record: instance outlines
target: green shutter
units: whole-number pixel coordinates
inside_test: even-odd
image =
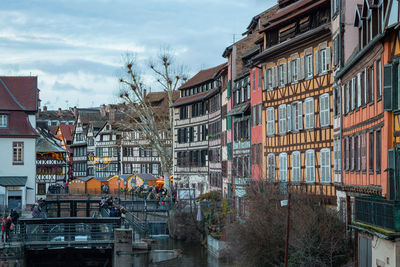
[[[383,85],[384,83],[383,92],[383,109],[386,111],[392,111],[394,107],[393,94],[393,89],[394,81],[397,81],[397,71],[395,71],[392,65],[385,65],[384,68],[384,74]],[[396,78],[392,76],[394,76],[394,74],[396,74]]]
[[[227,148],[228,160],[231,160],[232,158],[232,143],[227,143]]]
[[[396,187],[395,172],[396,174],[395,168],[396,170],[395,153],[396,153],[395,149],[389,149],[388,152],[388,187],[389,199],[394,200],[395,198],[396,191]]]
[[[232,126],[232,118],[229,114],[227,117],[227,121],[226,124],[227,122],[226,128],[227,130],[231,130]]]
[[[227,84],[227,98],[230,99],[231,95],[231,80],[229,80]]]

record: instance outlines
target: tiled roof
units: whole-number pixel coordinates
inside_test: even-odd
[[[182,97],[177,100],[176,100],[172,106],[175,107],[182,105],[196,102],[204,99],[214,94],[220,88],[214,88],[212,90],[200,93],[190,96],[186,97]]]
[[[151,174],[147,173],[138,173],[140,174],[135,174],[135,175],[144,180],[156,180],[159,178],[157,178]]]
[[[63,137],[65,141],[72,141],[73,139],[72,133],[74,132],[75,128],[75,126],[73,125],[68,125],[62,124],[57,127],[60,129],[62,137]]]
[[[26,77],[0,76],[0,110],[14,110],[36,112],[37,108],[37,77]]]
[[[182,89],[194,86],[200,84],[204,82],[212,79],[216,73],[222,69],[226,66],[226,62],[215,67],[203,70],[202,70],[195,75],[179,88],[180,89]]]
[[[58,152],[65,153],[66,151],[54,143],[48,140],[44,136],[40,136],[36,141],[36,152],[42,153],[51,152]]]
[[[23,137],[38,137],[37,132],[33,128],[30,123],[28,119],[28,115],[25,112],[21,111],[12,111],[8,113],[9,117],[9,121],[8,128],[0,128],[0,137],[14,137],[18,136]]]

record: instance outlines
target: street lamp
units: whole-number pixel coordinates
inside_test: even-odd
[[[287,200],[283,200],[281,201],[281,205],[282,207],[287,205],[287,213],[286,230],[285,249],[285,261],[284,266],[287,267],[288,265],[288,246],[289,242],[290,222],[290,193],[288,193],[288,198]]]

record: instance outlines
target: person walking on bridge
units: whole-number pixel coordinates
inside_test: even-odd
[[[4,214],[1,220],[1,227],[2,235],[1,239],[2,237],[2,242],[4,242],[5,236],[5,228],[6,226],[7,214]]]

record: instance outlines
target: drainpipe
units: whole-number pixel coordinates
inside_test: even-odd
[[[341,162],[340,167],[341,165],[340,174],[340,179],[341,185],[343,182],[343,176],[342,178],[343,170],[343,159],[343,149],[342,145],[343,129],[343,124],[342,109],[343,105],[342,101],[343,101],[341,86],[339,84],[339,88],[338,90],[340,98],[339,117],[340,115],[340,152],[341,150],[340,157]],[[339,70],[343,69],[342,68],[342,9],[342,2],[344,0],[339,1],[339,36],[338,34],[339,41],[338,39],[339,44],[338,48],[339,58]]]

